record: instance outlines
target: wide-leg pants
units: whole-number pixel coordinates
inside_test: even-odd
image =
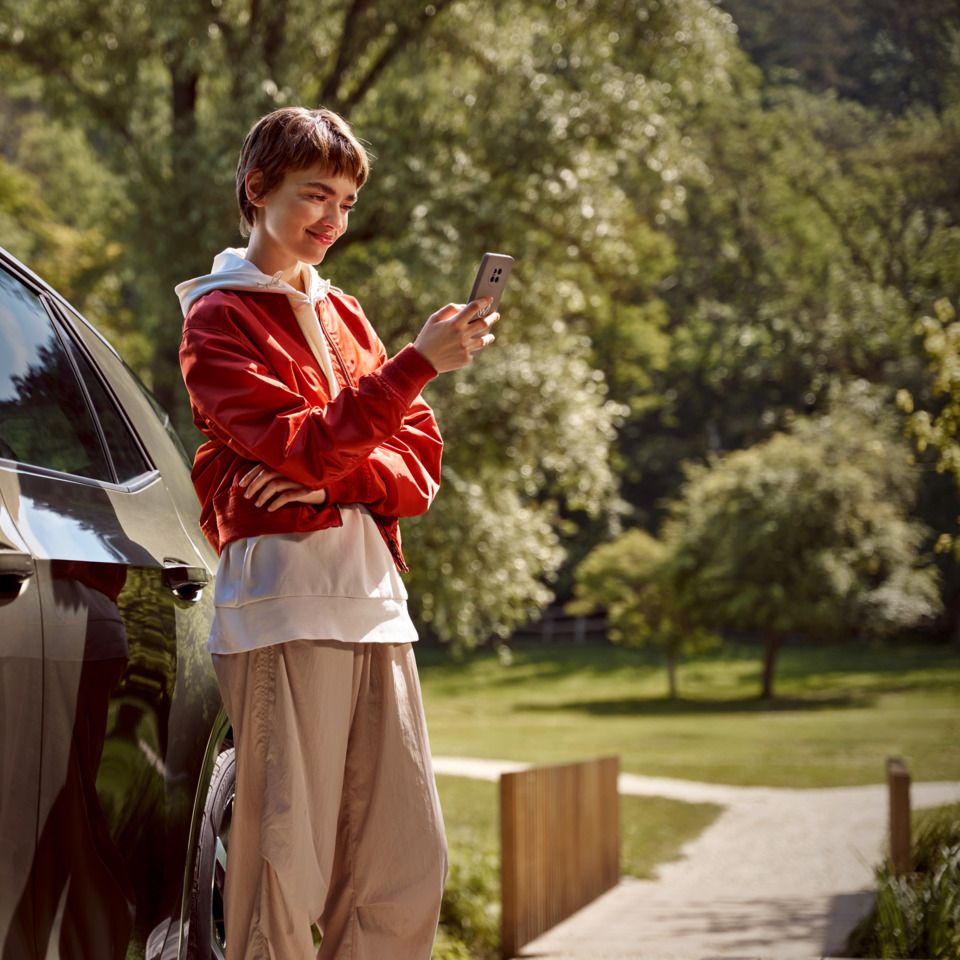
[[[415,660],[411,644],[355,644],[324,640],[296,640],[241,653],[212,657],[237,748],[236,796],[228,843],[225,911],[227,960],[430,960],[447,868],[447,849],[432,765]],[[324,938],[318,953],[314,947],[310,926],[316,921]]]

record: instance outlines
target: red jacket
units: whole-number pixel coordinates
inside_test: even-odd
[[[208,439],[197,451],[191,476],[201,504],[201,528],[218,553],[232,540],[264,534],[312,531],[341,524],[338,504],[364,503],[376,519],[398,567],[404,571],[397,518],[425,513],[439,487],[442,442],[433,413],[419,393],[437,372],[411,344],[390,359],[355,299],[333,288],[316,306],[341,392],[330,401],[326,380],[300,330],[287,297],[271,292],[216,290],[199,298],[186,314],[180,351],[180,362],[196,425]],[[325,505],[290,503],[272,512],[245,498],[237,482],[256,462],[264,464],[309,487],[328,491]]]

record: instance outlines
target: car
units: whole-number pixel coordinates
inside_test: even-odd
[[[231,734],[206,646],[217,557],[199,530],[199,507],[190,480],[188,459],[169,418],[96,328],[24,264],[0,247],[0,957],[4,960],[92,960],[206,958],[224,956],[222,887],[235,777]]]

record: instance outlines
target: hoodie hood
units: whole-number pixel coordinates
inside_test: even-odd
[[[321,332],[316,305],[325,299],[331,288],[329,280],[321,279],[312,265],[302,264],[301,275],[307,293],[303,293],[281,279],[280,273],[270,276],[263,273],[245,257],[246,248],[227,248],[215,257],[210,274],[182,282],[175,287],[185,317],[193,304],[206,293],[216,290],[234,290],[277,293],[286,296],[302,333],[326,380],[331,398],[336,396],[339,390],[325,336]]]
[[[191,306],[203,295],[216,289],[243,290],[258,292],[273,292],[287,296],[295,310],[298,303],[307,303],[313,308],[314,304],[326,297],[331,287],[330,281],[320,278],[315,268],[308,264],[303,264],[301,273],[307,293],[303,293],[281,279],[280,273],[270,276],[265,274],[246,258],[246,248],[227,248],[214,258],[211,273],[182,282],[174,288],[180,301],[182,312],[185,317]]]

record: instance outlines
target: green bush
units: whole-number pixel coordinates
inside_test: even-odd
[[[497,853],[469,848],[462,848],[453,855],[441,907],[440,925],[431,960],[495,960],[499,957],[500,935],[500,911],[499,862]]]
[[[914,872],[900,877],[894,876],[889,861],[877,868],[877,899],[873,909],[852,932],[847,947],[847,955],[854,957],[901,958],[928,958],[932,960],[954,960],[960,956],[960,804],[939,809],[935,814],[924,817],[917,832],[913,852]]]
[[[437,932],[430,960],[474,960],[467,946],[459,939],[444,927],[440,926]]]

